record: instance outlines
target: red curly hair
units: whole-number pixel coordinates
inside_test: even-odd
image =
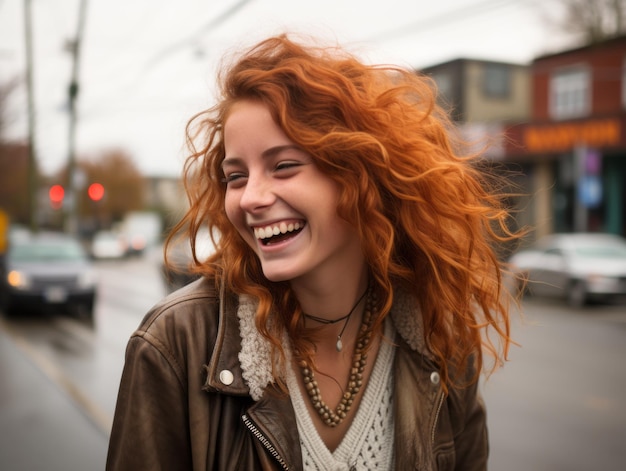
[[[463,154],[461,140],[453,140],[453,127],[444,111],[436,105],[434,86],[428,78],[398,67],[367,65],[341,49],[304,45],[284,35],[267,39],[247,51],[219,75],[221,96],[217,105],[192,117],[187,127],[187,141],[192,153],[185,162],[184,177],[190,208],[169,237],[167,246],[179,235],[191,241],[195,272],[224,283],[229,290],[258,298],[257,328],[271,341],[275,358],[285,358],[280,342],[282,330],[286,329],[297,351],[311,361],[312,345],[303,334],[300,307],[287,282],[269,282],[263,275],[258,258],[227,218],[224,208],[225,192],[221,164],[224,157],[223,126],[234,103],[246,99],[258,100],[267,106],[278,124],[292,141],[310,154],[321,171],[338,183],[341,191],[338,213],[359,232],[372,283],[380,301],[378,325],[390,311],[396,287],[414,293],[420,304],[426,343],[439,362],[445,386],[453,379],[452,371],[465,367],[470,357],[476,358],[478,372],[483,368],[483,346],[497,361],[505,360],[511,340],[507,297],[503,295],[503,269],[493,247],[518,236],[508,229],[510,216],[503,203],[505,197],[494,190],[494,180],[479,169],[480,156]],[[198,230],[205,225],[216,235],[217,252],[207,260],[196,259],[194,243]],[[495,341],[485,332],[494,329]]]

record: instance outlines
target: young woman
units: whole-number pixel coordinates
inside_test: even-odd
[[[195,270],[202,278],[158,303],[129,341],[110,442],[108,470],[267,470],[282,469],[297,470],[479,470],[487,468],[488,446],[485,411],[477,388],[485,351],[499,361],[504,359],[510,342],[508,309],[494,245],[516,237],[507,229],[508,215],[480,169],[478,157],[463,155],[446,116],[437,106],[430,81],[400,68],[368,66],[337,48],[306,46],[283,36],[265,40],[243,54],[220,77],[222,95],[217,106],[192,118],[187,132],[192,153],[184,167],[190,207],[169,241],[181,232],[193,245],[199,229],[209,226],[218,250],[206,260],[195,259]]]

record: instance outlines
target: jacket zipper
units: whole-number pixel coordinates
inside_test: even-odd
[[[268,451],[275,460],[279,463],[283,470],[288,471],[289,469],[287,465],[276,449],[272,444],[261,432],[250,418],[245,414],[241,417],[243,421],[246,426],[252,433],[263,445]]]
[[[437,409],[436,410],[435,418],[432,429],[431,434],[431,444],[435,444],[435,434],[439,416],[444,401],[445,395],[442,391],[441,393]]]

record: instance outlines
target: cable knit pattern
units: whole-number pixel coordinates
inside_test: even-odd
[[[388,341],[382,341],[377,358],[358,410],[350,427],[337,449],[332,454],[319,435],[310,417],[296,379],[293,369],[287,368],[287,384],[296,416],[302,449],[303,467],[307,471],[393,470],[394,429],[393,424],[393,390],[392,371],[394,348]],[[387,321],[385,333],[386,339],[393,339],[394,331],[391,323]]]

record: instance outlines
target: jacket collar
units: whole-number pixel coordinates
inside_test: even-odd
[[[435,357],[426,345],[422,315],[418,300],[414,294],[402,289],[398,288],[394,290],[394,296],[390,316],[394,324],[395,329],[410,348],[412,350],[429,359],[434,361]]]
[[[301,457],[297,434],[293,432],[297,427],[293,408],[288,397],[280,392],[273,383],[268,342],[257,331],[254,322],[256,303],[248,297],[227,293],[222,289],[220,294],[219,325],[213,353],[207,366],[207,376],[204,389],[231,395],[252,397],[255,402],[247,411],[248,416],[289,468],[300,469]],[[396,361],[402,368],[400,376],[406,375],[420,376],[412,383],[428,389],[419,397],[427,398],[428,407],[423,410],[431,411],[435,403],[435,396],[440,388],[426,387],[433,384],[428,379],[429,372],[409,358],[408,351],[415,351],[425,360],[434,358],[426,347],[418,301],[412,294],[397,289],[390,314],[394,326],[407,348],[403,354],[397,356]],[[406,433],[407,429],[414,432],[415,423],[407,425],[401,420],[396,429],[398,445],[411,442],[406,436],[415,437],[416,433]],[[397,391],[395,400],[404,404],[409,396],[414,400],[416,393],[413,388],[408,395]],[[429,423],[430,412],[423,415],[424,427]]]
[[[273,380],[271,375],[269,347],[268,343],[258,332],[254,323],[256,304],[247,297],[228,294],[222,289],[220,295],[219,324],[217,336],[213,353],[207,366],[207,378],[203,389],[231,395],[252,396],[255,402],[247,411],[247,415],[253,422],[255,428],[264,436],[288,469],[300,469],[301,453],[297,435],[292,432],[298,427],[289,397],[270,384]],[[259,371],[254,370],[258,365]]]
[[[215,348],[207,368],[207,379],[204,388],[234,395],[250,395],[256,402],[262,397],[267,386],[273,383],[269,342],[257,331],[255,323],[256,302],[247,296],[238,296],[232,293],[227,293],[222,285],[220,296],[219,325]],[[426,346],[422,320],[417,299],[412,294],[400,289],[396,289],[390,315],[395,328],[410,349],[432,360],[433,356]],[[283,340],[287,354],[290,350],[287,335]],[[284,374],[284,370],[277,364],[276,370]]]
[[[218,320],[218,329],[214,347],[212,352],[207,352],[210,356],[209,361],[205,367],[207,375],[203,389],[238,396],[244,396],[249,395],[249,389],[243,378],[241,365],[238,359],[238,354],[241,349],[241,339],[238,320],[236,314],[239,303],[238,297],[231,293],[226,293],[223,284],[220,290]]]

